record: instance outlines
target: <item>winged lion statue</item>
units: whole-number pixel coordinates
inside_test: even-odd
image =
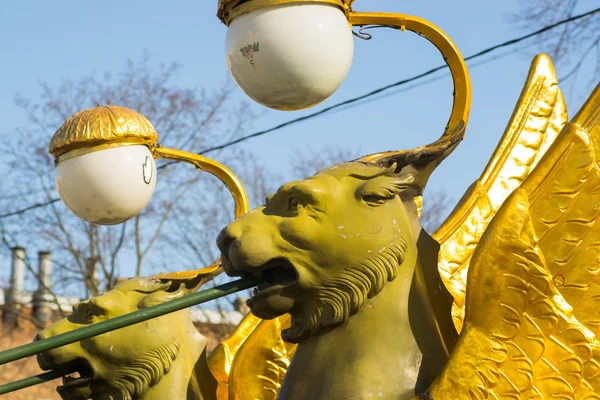
[[[464,126],[445,133],[437,142],[411,150],[381,153],[327,168],[310,178],[283,185],[265,204],[228,225],[217,238],[222,254],[222,266],[227,275],[260,277],[261,282],[248,303],[250,311],[233,334],[194,370],[210,375],[214,389],[201,391],[203,398],[236,400],[263,399],[301,400],[324,399],[600,399],[600,359],[596,336],[600,328],[600,223],[600,116],[600,84],[570,122],[550,59],[542,54],[533,61],[527,81],[502,138],[480,178],[472,184],[443,225],[430,236],[419,223],[423,192],[430,174],[463,140]],[[163,275],[161,279],[192,279],[192,272]]]

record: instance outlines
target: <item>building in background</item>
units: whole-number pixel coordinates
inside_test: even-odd
[[[38,289],[34,292],[25,291],[24,286],[26,271],[26,250],[20,247],[14,247],[12,251],[11,280],[8,287],[0,290],[0,303],[4,332],[25,332],[29,333],[48,325],[71,312],[73,306],[82,300],[78,297],[68,297],[55,295],[51,292],[52,264],[50,251],[43,251],[38,253],[38,268],[36,272],[38,284]],[[190,311],[192,320],[197,329],[208,339],[208,352],[212,351],[221,341],[231,334],[243,317],[249,310],[245,303],[245,299],[237,299],[234,304],[234,310],[217,310],[194,307]],[[116,278],[114,284],[122,282],[126,278]]]

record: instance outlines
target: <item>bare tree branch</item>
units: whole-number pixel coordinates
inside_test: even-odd
[[[575,22],[563,25],[559,30],[548,31],[537,38],[537,51],[545,52],[554,60],[556,64],[570,71],[561,77],[563,81],[576,76],[588,58],[594,51],[600,55],[600,13],[595,13]],[[543,26],[550,25],[598,5],[597,2],[589,0],[530,0],[521,2],[519,10],[511,16],[511,20],[518,28],[529,31],[532,26]],[[588,61],[593,65],[592,76],[589,83],[595,85],[600,77],[600,56]]]
[[[15,103],[26,115],[27,123],[17,129],[18,135],[9,135],[8,158],[1,161],[15,173],[2,182],[3,190],[0,205],[7,204],[13,209],[40,202],[40,194],[48,199],[56,198],[53,158],[47,152],[50,136],[65,120],[78,111],[101,104],[114,104],[137,110],[150,120],[161,137],[161,144],[190,151],[215,143],[224,137],[243,135],[252,114],[245,103],[236,104],[231,97],[232,83],[228,82],[215,90],[180,88],[172,82],[181,67],[175,63],[153,66],[149,54],[145,53],[137,60],[129,60],[123,71],[116,74],[92,75],[77,79],[65,79],[57,85],[42,84],[40,98],[30,99],[20,94],[15,97]],[[162,254],[169,243],[168,237],[178,230],[173,213],[179,210],[179,205],[187,209],[186,219],[195,223],[203,220],[199,211],[185,205],[193,202],[189,191],[210,192],[214,182],[204,179],[192,168],[174,166],[161,171],[160,178],[152,201],[132,223],[114,227],[103,227],[88,224],[76,218],[60,203],[33,210],[26,214],[10,216],[3,220],[5,232],[10,232],[16,242],[52,250],[57,273],[61,278],[61,288],[72,291],[75,282],[82,282],[89,293],[94,294],[110,287],[119,272],[130,266],[126,273],[139,275],[145,272],[146,264],[158,266],[161,260],[151,254]],[[226,220],[216,218],[211,226],[204,226],[207,236],[197,243],[199,252],[204,247],[212,246],[216,235]],[[178,251],[181,257],[186,258],[185,252]],[[186,255],[195,259],[194,252]],[[98,271],[98,280],[92,273]]]

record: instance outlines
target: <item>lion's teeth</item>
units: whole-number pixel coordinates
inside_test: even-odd
[[[68,375],[63,376],[63,383],[67,383],[81,378],[82,377],[80,373],[76,371]]]

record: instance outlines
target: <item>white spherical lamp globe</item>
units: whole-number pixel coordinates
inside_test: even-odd
[[[234,79],[247,95],[262,105],[279,110],[299,110],[313,106],[323,101],[333,94],[345,79],[353,60],[354,46],[351,28],[343,11],[335,5],[315,2],[305,3],[300,2],[267,6],[233,18],[229,25],[226,41],[226,55],[229,68]]]
[[[150,122],[137,112],[118,106],[99,106],[76,114],[62,125],[51,140],[49,152],[55,157],[56,173],[56,183],[59,195],[64,204],[78,217],[88,222],[103,225],[114,225],[125,221],[139,214],[148,203],[156,186],[156,164],[151,149],[159,138]]]
[[[154,158],[148,147],[143,145],[117,147],[93,152],[68,159],[59,163],[56,167],[56,183],[59,195],[65,205],[78,217],[89,222],[102,225],[112,225],[121,223],[139,214],[148,203],[152,196],[156,185],[156,166]]]

